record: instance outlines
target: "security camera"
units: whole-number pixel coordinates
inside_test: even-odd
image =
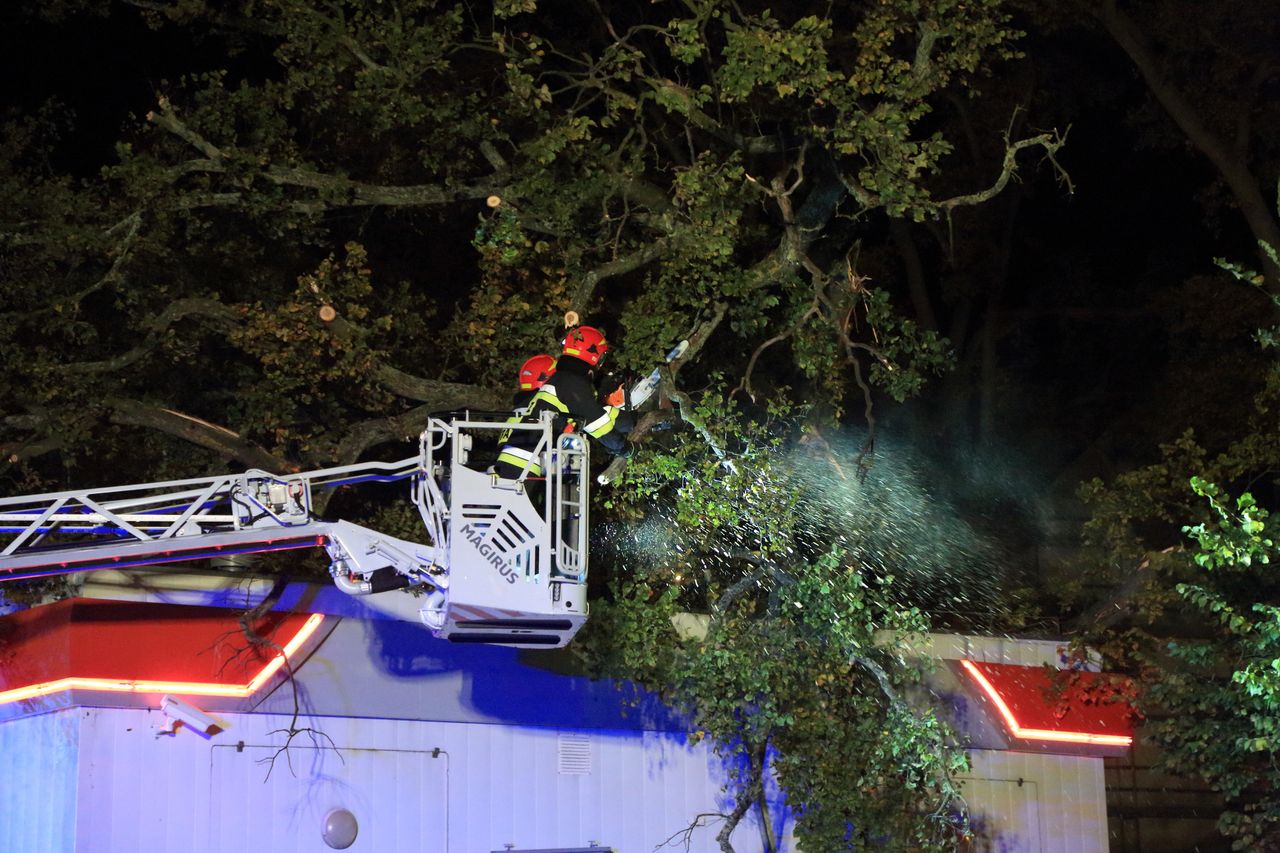
[[[161,710],[171,724],[167,729],[172,732],[180,725],[185,725],[193,731],[205,737],[210,737],[223,731],[223,726],[212,717],[194,706],[171,695],[164,695],[161,701]]]

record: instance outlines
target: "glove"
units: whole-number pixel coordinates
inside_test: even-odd
[[[625,394],[623,384],[620,384],[614,391],[607,396],[605,400],[606,404],[615,408],[621,408],[625,403]]]

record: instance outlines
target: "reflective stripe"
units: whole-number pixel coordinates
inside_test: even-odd
[[[552,406],[561,413],[568,414],[569,410],[566,404],[561,401],[558,397],[554,386],[550,384],[544,384],[530,404],[528,411],[532,411],[534,406],[539,402],[546,402]]]
[[[531,476],[540,476],[544,473],[541,465],[534,461],[534,455],[528,451],[509,446],[503,447],[496,460],[500,463],[504,463],[520,469],[527,469]]]
[[[595,438],[599,438],[607,434],[612,431],[616,422],[619,413],[616,408],[611,406],[606,407],[603,415],[584,426],[584,431],[589,435]]]

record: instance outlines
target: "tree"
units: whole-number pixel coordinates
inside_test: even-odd
[[[1247,0],[1218,5],[1214,15],[1200,18],[1199,26],[1186,27],[1186,15],[1198,12],[1200,7],[1178,0],[1146,0],[1127,4],[1118,0],[1081,0],[1079,5],[1096,20],[1133,63],[1161,111],[1169,118],[1180,135],[1179,144],[1189,144],[1208,160],[1221,183],[1214,196],[1225,195],[1244,220],[1254,239],[1267,288],[1273,294],[1280,293],[1280,265],[1265,246],[1280,246],[1280,220],[1265,190],[1280,167],[1274,111],[1266,110],[1279,68],[1272,49],[1277,26],[1273,8]],[[1164,123],[1151,122],[1153,139],[1169,135]]]
[[[953,548],[933,566],[922,529],[932,520],[913,520],[879,464],[865,479],[829,463],[830,448],[819,434],[795,442],[796,414],[775,405],[766,415],[746,418],[722,398],[711,394],[697,405],[696,419],[715,426],[714,444],[687,432],[660,450],[645,450],[627,471],[614,508],[631,522],[615,544],[613,596],[599,603],[575,650],[597,675],[629,678],[665,697],[737,769],[726,814],[700,815],[686,832],[717,819],[717,840],[727,853],[734,828],[754,806],[770,831],[765,783],[776,779],[795,818],[795,836],[804,850],[951,850],[968,832],[966,808],[954,774],[967,768],[967,759],[954,735],[914,693],[928,665],[907,651],[910,638],[929,630],[928,616],[918,607],[924,580],[942,570],[962,575],[986,565],[982,555]],[[672,623],[693,627],[673,638]],[[949,593],[961,595],[966,584],[951,584]]]
[[[1082,640],[1102,650],[1111,664],[1137,678],[1137,708],[1146,717],[1145,734],[1159,749],[1159,767],[1175,775],[1196,775],[1225,798],[1218,829],[1240,850],[1280,850],[1280,800],[1274,795],[1280,782],[1274,761],[1280,694],[1280,611],[1275,604],[1280,586],[1272,565],[1278,555],[1275,517],[1247,490],[1274,490],[1280,455],[1273,424],[1280,393],[1280,361],[1272,360],[1267,384],[1255,399],[1253,416],[1242,418],[1243,436],[1216,454],[1200,446],[1191,432],[1163,448],[1161,462],[1123,474],[1108,486],[1096,480],[1085,488],[1095,512],[1086,527],[1086,541],[1095,547],[1093,581],[1109,578],[1106,596],[1079,616]],[[1219,262],[1236,277],[1258,287],[1262,277],[1233,263]],[[1276,346],[1276,328],[1257,335],[1264,349]],[[1192,542],[1175,541],[1180,519],[1194,519],[1179,528]],[[1220,483],[1242,491],[1234,502]],[[1116,571],[1128,576],[1117,584]]]
[[[693,0],[679,4],[513,0],[451,6],[427,0],[345,0],[321,6],[296,0],[64,2],[33,11],[49,20],[140,14],[152,29],[148,43],[191,45],[190,64],[170,71],[105,162],[85,163],[56,142],[63,119],[56,105],[8,120],[3,141],[3,293],[0,473],[14,483],[155,479],[226,467],[313,468],[373,457],[417,432],[433,409],[503,407],[505,384],[524,356],[553,345],[562,313],[573,310],[607,325],[622,368],[647,370],[673,342],[687,337],[690,349],[664,372],[663,389],[684,429],[654,437],[666,414],[647,416],[634,436],[647,449],[621,480],[612,510],[629,526],[656,520],[636,502],[697,475],[709,493],[686,493],[678,525],[694,553],[716,557],[699,594],[683,593],[660,559],[618,583],[594,624],[614,627],[601,658],[691,707],[707,732],[744,760],[737,809],[750,809],[767,760],[804,809],[801,831],[820,849],[859,849],[889,838],[945,846],[956,797],[948,775],[959,765],[935,719],[910,710],[901,694],[914,675],[891,638],[925,628],[924,614],[888,594],[899,566],[917,556],[898,541],[892,510],[861,504],[863,530],[883,529],[881,556],[833,526],[799,526],[797,513],[828,510],[785,464],[771,465],[777,435],[830,448],[824,431],[856,407],[866,433],[855,453],[821,455],[820,463],[857,484],[874,445],[876,399],[908,397],[950,362],[946,340],[901,312],[892,279],[872,280],[858,250],[878,240],[884,216],[917,221],[956,215],[999,194],[1031,151],[1052,158],[1064,141],[1052,132],[1000,139],[1002,151],[972,183],[940,180],[951,154],[950,125],[934,108],[1012,54],[1015,34],[998,0],[890,0],[787,4]],[[677,603],[711,613],[706,643],[696,648],[676,643],[662,617]],[[655,637],[649,652],[630,651],[622,628],[634,621]],[[777,665],[754,673],[751,654],[763,644],[778,651]],[[801,714],[803,699],[829,703],[830,714]],[[839,736],[841,761],[813,761]],[[844,765],[859,768],[855,785],[845,785]]]
[[[855,266],[860,224],[878,210],[921,218],[983,200],[1006,185],[1021,150],[1059,146],[1051,134],[1011,141],[995,183],[952,198],[933,199],[927,183],[951,147],[940,133],[923,131],[934,95],[981,72],[984,57],[1008,51],[1012,35],[994,2],[843,4],[826,16],[694,2],[676,14],[618,3],[583,18],[547,5],[499,3],[485,13],[431,3],[311,5],[275,0],[246,6],[136,3],[162,40],[206,37],[243,57],[234,70],[206,70],[169,85],[96,176],[80,182],[54,168],[34,116],[9,123],[5,149],[6,337],[6,466],[62,448],[65,457],[106,456],[108,438],[154,459],[187,442],[234,463],[277,468],[352,461],[376,446],[414,432],[428,409],[499,404],[509,366],[554,338],[557,319],[566,308],[610,319],[626,365],[647,365],[675,339],[691,333],[696,346],[672,373],[695,359],[723,322],[715,350],[735,358],[760,344],[791,339],[795,366],[836,407],[852,385],[869,413],[872,383],[901,398],[944,364],[945,344],[893,311],[888,290],[873,287]],[[458,282],[425,290],[395,259],[434,216],[455,236],[478,217],[473,260],[450,264]],[[72,2],[47,8],[46,14],[88,14]],[[181,378],[190,363],[203,375],[199,390]],[[326,304],[338,312],[331,323],[317,319]],[[203,365],[222,365],[214,383]]]

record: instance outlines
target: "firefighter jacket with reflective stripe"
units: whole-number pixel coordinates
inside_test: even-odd
[[[530,476],[539,477],[543,475],[542,467],[535,461],[533,451],[536,447],[540,434],[534,431],[506,429],[499,436],[500,451],[497,460],[497,473],[504,478],[516,479],[527,466]],[[508,424],[520,423],[528,416],[537,390],[520,390],[513,397],[512,403],[513,415],[506,420]]]
[[[623,435],[631,431],[632,421],[629,415],[614,407],[601,405],[597,399],[588,364],[576,357],[564,356],[558,361],[555,373],[535,394],[525,413],[524,422],[535,422],[543,411],[555,411],[555,433],[560,433],[572,422],[614,454],[625,451],[626,441]],[[541,476],[542,470],[531,454],[537,443],[537,433],[518,430],[503,438],[504,443],[499,454],[499,462],[516,468],[516,474],[510,474],[512,469],[499,467],[499,475],[514,477],[528,465],[531,476]]]
[[[632,417],[613,406],[604,406],[598,401],[588,364],[580,359],[565,355],[557,363],[557,368],[550,380],[539,389],[530,410],[530,415],[536,417],[540,411],[549,408],[557,412],[556,431],[561,431],[572,421],[584,432],[615,454],[621,452],[626,446],[624,435],[632,430]]]

